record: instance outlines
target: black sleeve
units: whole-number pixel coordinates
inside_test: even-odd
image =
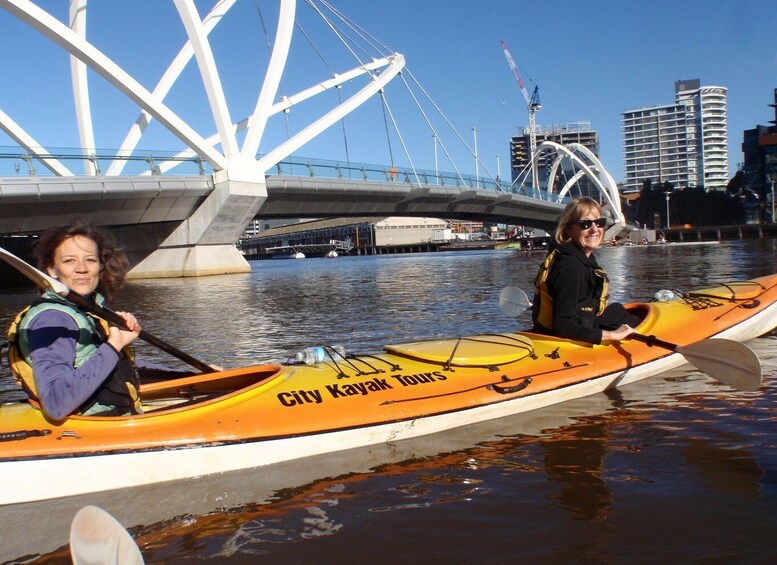
[[[552,267],[547,283],[549,292],[553,298],[553,334],[559,337],[582,341],[594,344],[600,344],[602,340],[602,330],[585,324],[580,313],[580,304],[590,300],[586,268],[577,259],[560,256]],[[593,321],[593,313],[590,320]]]

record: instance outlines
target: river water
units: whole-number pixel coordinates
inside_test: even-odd
[[[776,401],[777,337],[775,333],[748,343],[761,356],[766,386],[758,393],[735,392],[687,367],[621,389],[528,414],[423,438],[276,466],[115,493],[0,508],[0,562],[68,563],[67,530],[74,513],[85,504],[97,504],[112,513],[133,533],[148,563],[180,563],[196,560],[213,563],[494,563],[511,562],[548,563],[765,563],[777,561],[777,427]],[[512,284],[528,291],[543,254],[494,251],[253,262],[251,274],[203,278],[130,282],[112,306],[133,311],[147,330],[199,358],[226,367],[287,358],[306,345],[341,344],[351,353],[377,352],[386,343],[517,329],[529,319],[509,320],[498,311],[499,289]],[[688,289],[777,272],[777,239],[603,249],[596,254],[610,275],[615,300],[649,299],[657,288]],[[13,315],[34,297],[33,290],[0,291],[0,325],[6,328]],[[18,396],[4,366],[0,371],[0,399],[11,402]],[[177,362],[145,345],[138,345],[139,356],[176,367]]]

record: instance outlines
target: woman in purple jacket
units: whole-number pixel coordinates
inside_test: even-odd
[[[118,415],[138,413],[142,410],[138,398],[138,376],[130,346],[142,329],[133,314],[118,312],[125,320],[129,329],[120,328],[80,309],[78,305],[50,291],[45,291],[37,301],[17,317],[10,330],[11,360],[12,370],[34,404],[38,404],[45,414],[54,421],[62,420],[72,414],[95,415]],[[127,258],[114,247],[102,232],[93,226],[76,224],[47,230],[37,242],[34,253],[40,269],[62,282],[73,291],[100,303],[123,285],[128,266]]]

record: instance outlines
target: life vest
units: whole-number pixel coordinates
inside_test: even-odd
[[[534,288],[533,315],[535,323],[549,332],[553,330],[553,298],[548,289],[547,280],[552,266],[561,251],[554,248],[546,257],[540,267],[534,282]],[[595,282],[597,287],[598,300],[595,316],[602,316],[606,307],[609,294],[607,274],[602,268],[594,269]]]
[[[100,345],[107,340],[109,324],[106,320],[84,312],[75,305],[52,292],[46,290],[40,299],[19,313],[11,324],[8,333],[8,354],[9,364],[16,381],[28,396],[31,403],[40,409],[40,403],[34,378],[29,349],[28,328],[34,317],[43,311],[53,309],[63,312],[71,316],[78,326],[79,334],[76,345],[75,368],[79,367],[97,352]],[[92,396],[79,408],[78,413],[90,413],[90,409],[97,406],[108,407],[107,411],[99,411],[104,415],[126,413],[142,413],[139,397],[139,378],[134,362],[134,355],[129,345],[120,352],[117,367]],[[98,302],[102,302],[102,297],[98,295]]]

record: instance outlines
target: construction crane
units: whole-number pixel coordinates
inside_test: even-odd
[[[537,166],[534,158],[537,150],[536,135],[536,123],[535,114],[542,108],[539,97],[538,86],[535,86],[534,91],[530,97],[524,82],[519,72],[516,64],[504,40],[500,40],[500,42],[509,65],[516,79],[527,104],[529,122],[530,158],[532,178],[532,188],[538,188],[537,179]]]

